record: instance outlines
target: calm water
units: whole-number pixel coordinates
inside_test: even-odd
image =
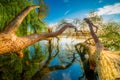
[[[43,72],[44,76],[43,75],[42,80],[79,80],[79,76],[80,78],[83,74],[82,66],[80,64],[80,58],[76,53],[74,47],[75,44],[82,42],[82,40],[75,39],[69,38],[61,38],[57,43],[57,39],[53,39],[51,42],[47,41],[41,41],[40,44],[41,44],[43,53],[47,54],[44,52],[48,49],[51,49],[49,53],[48,54],[48,59],[47,57],[46,61],[43,62],[45,66],[47,64],[49,65],[46,67],[43,68],[45,69],[41,69]],[[50,70],[50,71],[46,68],[53,68],[53,70]],[[48,72],[43,71],[46,70]],[[53,45],[52,46],[52,47],[49,46]],[[83,80],[85,79],[80,79]],[[47,62],[48,60],[48,64]]]

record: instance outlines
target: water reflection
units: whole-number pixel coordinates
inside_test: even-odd
[[[82,42],[84,40],[80,40],[73,38],[63,38],[57,39],[59,38],[54,38],[54,39],[47,41],[41,41],[41,42],[34,45],[30,47],[29,46],[29,50],[25,50],[24,56],[26,56],[23,59],[19,59],[15,54],[11,55],[6,55],[0,56],[0,80],[85,80],[85,76],[83,75],[85,72],[85,65],[83,65],[84,63],[84,51],[88,51],[86,50],[80,52],[82,48],[80,50],[79,44],[76,49],[75,45],[78,43]],[[92,80],[94,79],[89,79]]]
[[[48,42],[44,42],[45,41],[41,42],[42,44],[43,51],[45,51],[45,48],[49,50],[47,50],[48,52],[48,57],[46,61],[45,61],[43,65],[32,78],[34,80],[78,80],[78,79],[82,74],[82,70],[80,70],[80,66],[81,67],[79,63],[76,62],[76,53],[72,52],[70,48],[69,50],[68,47],[69,46],[73,45],[74,43],[72,42],[75,42],[71,39],[66,39],[66,41],[64,37],[64,39],[60,39],[56,38],[58,39],[49,40]],[[67,47],[66,45],[65,43],[69,43],[69,44]],[[43,42],[44,44],[45,45],[47,46],[44,46],[43,47]],[[65,45],[66,47],[65,49]],[[70,44],[71,43],[73,44]]]

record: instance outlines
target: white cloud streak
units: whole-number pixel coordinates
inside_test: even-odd
[[[109,5],[102,7],[104,8],[98,8],[98,11],[94,13],[97,13],[99,15],[109,15],[116,14],[120,14],[120,3],[117,3],[113,5]]]
[[[63,14],[66,15],[72,10],[70,9],[68,10]]]

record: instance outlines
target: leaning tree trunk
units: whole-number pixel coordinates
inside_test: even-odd
[[[16,53],[21,57],[23,57],[22,50],[38,41],[46,39],[50,37],[56,37],[56,36],[61,34],[64,30],[68,28],[68,27],[73,28],[74,26],[70,24],[67,24],[59,30],[55,32],[48,33],[38,34],[33,34],[26,36],[22,37],[18,37],[16,34],[16,32],[19,26],[22,22],[25,17],[27,16],[30,11],[36,8],[40,8],[40,6],[30,6],[26,8],[22,11],[11,21],[10,21],[8,25],[4,27],[4,29],[0,34],[0,55],[8,53]]]
[[[120,54],[119,56],[120,51],[111,51],[104,47],[99,40],[97,36],[94,32],[93,27],[92,29],[93,23],[88,19],[86,18],[84,19],[89,26],[90,31],[96,45],[96,49],[94,53],[94,59],[97,67],[98,75],[100,80],[120,80]]]

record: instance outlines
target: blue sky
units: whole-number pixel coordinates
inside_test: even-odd
[[[45,2],[49,5],[50,9],[50,10],[47,16],[44,20],[45,21],[48,23],[53,23],[58,22],[63,19],[79,18],[80,19],[84,18],[86,15],[87,14],[91,11],[93,10],[97,12],[98,12],[98,14],[102,16],[106,19],[110,19],[108,18],[112,19],[114,18],[116,20],[120,20],[119,17],[120,19],[120,0],[45,0]]]

